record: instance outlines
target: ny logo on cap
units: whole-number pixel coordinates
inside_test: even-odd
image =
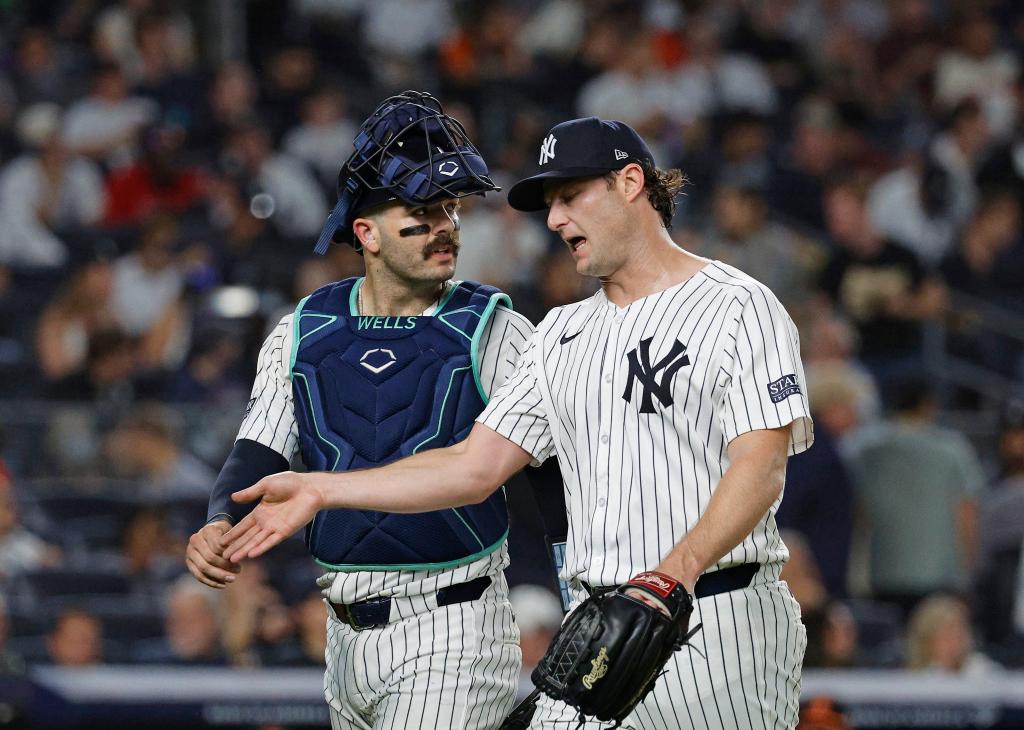
[[[542,144],[540,152],[539,165],[545,164],[555,157],[555,145],[557,141],[553,134],[549,134]]]

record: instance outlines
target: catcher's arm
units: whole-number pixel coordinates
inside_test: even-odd
[[[749,534],[779,496],[784,485],[790,430],[789,425],[775,429],[750,431],[734,438],[727,447],[730,464],[714,492],[705,512],[689,532],[662,561],[656,570],[679,579],[691,594],[700,575],[745,538]]]
[[[226,554],[234,562],[260,555],[304,526],[320,509],[343,508],[402,513],[416,513],[482,502],[511,476],[531,462],[533,457],[517,445],[482,424],[475,424],[467,439],[450,447],[426,451],[379,468],[344,472],[281,473],[266,477],[253,486],[235,493],[231,498],[240,503],[260,500],[259,505],[221,538]]]

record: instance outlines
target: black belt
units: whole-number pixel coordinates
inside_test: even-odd
[[[699,599],[739,589],[748,587],[761,565],[757,563],[748,563],[737,566],[722,569],[701,575],[695,584],[694,593],[695,598]],[[603,587],[593,587],[585,582],[581,583],[591,595],[602,595],[614,590],[619,586]]]
[[[339,620],[358,631],[385,626],[389,623],[392,598],[379,598],[362,601],[352,604],[329,602]],[[436,592],[437,604],[440,607],[479,599],[491,583],[491,577],[484,576],[464,583],[457,584],[440,589]]]

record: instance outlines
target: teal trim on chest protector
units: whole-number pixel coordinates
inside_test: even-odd
[[[349,297],[349,316],[357,316],[360,314],[358,310],[358,303],[359,299],[358,295],[359,291],[365,280],[365,277],[360,277],[353,283]]]
[[[440,407],[437,412],[437,428],[434,433],[418,443],[412,450],[411,454],[416,454],[426,444],[434,440],[439,436],[444,418],[446,406],[458,373],[466,370],[468,367],[454,368],[451,373],[446,391],[441,403]]]
[[[509,533],[507,528],[498,541],[482,550],[466,557],[445,562],[433,563],[416,563],[381,565],[334,564],[323,561],[314,557],[314,561],[323,568],[340,572],[379,572],[399,570],[429,570],[444,569],[456,567],[474,562],[493,553],[505,543]]]
[[[495,309],[499,304],[504,304],[511,312],[513,304],[507,294],[499,292],[492,295],[488,304],[480,315],[480,321],[471,340],[471,360],[473,368],[474,380],[481,398],[486,405],[490,399],[484,388],[480,377],[481,359],[479,350],[482,337],[489,324]]]
[[[291,346],[289,372],[293,374],[301,340],[300,331],[300,319],[304,306],[309,299],[311,295],[308,295],[299,301],[293,314],[292,330],[293,334]]]
[[[335,452],[336,456],[330,471],[336,471],[341,458],[341,451],[336,445],[324,436],[316,417],[315,409],[309,407],[308,414],[316,432],[316,435],[319,440],[328,446]],[[302,372],[293,372],[293,383],[295,378],[300,378],[307,393],[307,397],[312,400],[307,377]]]

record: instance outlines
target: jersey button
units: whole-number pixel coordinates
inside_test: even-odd
[[[612,376],[610,373],[605,375],[604,379],[606,383],[611,383],[612,381]]]
[[[597,500],[598,507],[602,507],[602,508],[606,506],[606,499],[602,497]]]
[[[607,434],[603,434],[600,438],[602,444],[607,444],[609,440],[609,438]]]

